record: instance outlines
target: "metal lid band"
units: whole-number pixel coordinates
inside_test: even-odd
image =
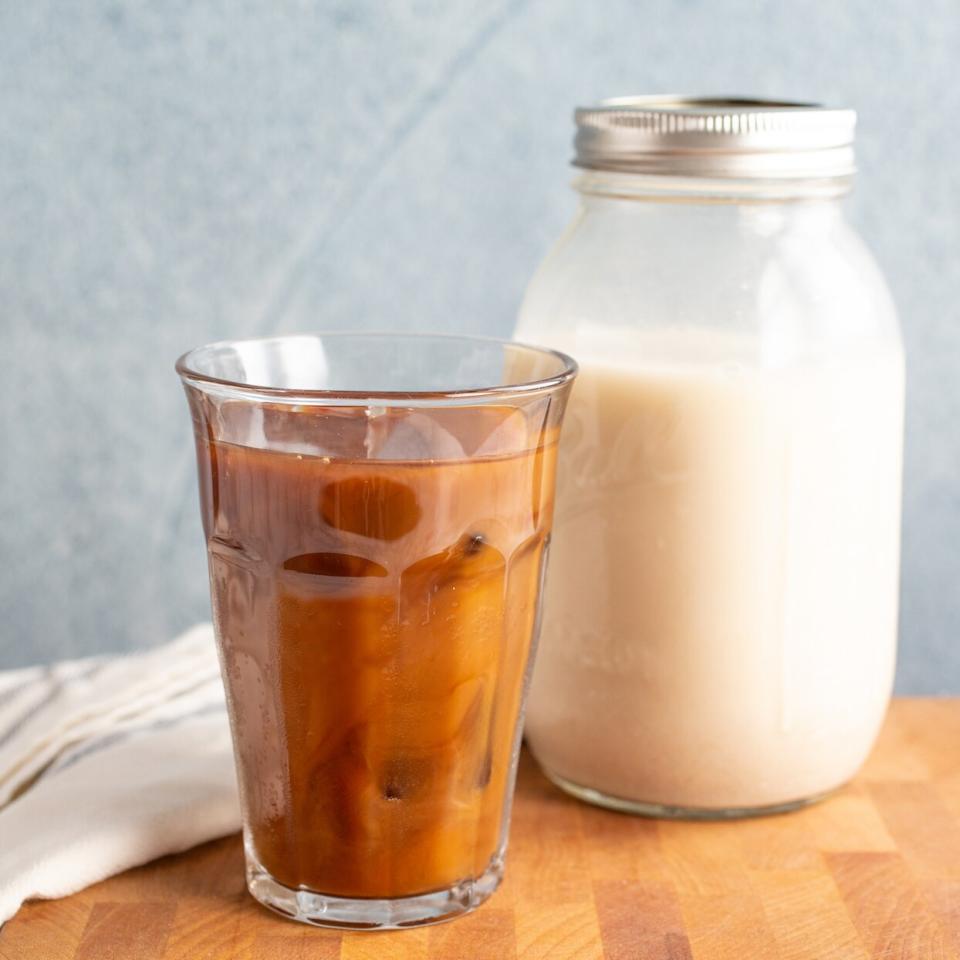
[[[855,170],[853,149],[856,113],[849,109],[830,109],[816,104],[725,98],[697,98],[677,96],[621,97],[576,110],[575,165],[586,169],[693,177],[778,179],[851,177]]]

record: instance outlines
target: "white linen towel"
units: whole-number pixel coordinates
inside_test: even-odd
[[[212,627],[206,624],[194,627],[170,643],[144,652],[111,658],[101,657],[0,673],[0,925],[28,898],[59,898],[126,869],[240,829],[234,765]]]

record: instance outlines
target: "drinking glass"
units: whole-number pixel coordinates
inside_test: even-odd
[[[262,904],[299,921],[344,928],[393,928],[435,922],[470,911],[492,894],[502,876],[525,693],[538,629],[540,597],[551,524],[558,433],[576,364],[564,354],[508,342],[430,335],[320,334],[218,342],[186,353],[177,363],[193,419],[214,618],[238,772],[249,890]]]

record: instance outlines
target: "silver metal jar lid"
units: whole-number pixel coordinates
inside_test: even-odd
[[[850,177],[855,171],[853,146],[856,115],[853,109],[831,109],[815,104],[729,98],[701,98],[681,96],[636,96],[606,100],[595,106],[576,109],[575,165],[586,169],[687,177],[763,179]]]

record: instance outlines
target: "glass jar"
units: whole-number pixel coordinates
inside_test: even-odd
[[[893,680],[897,623],[904,380],[901,342],[891,297],[867,249],[844,218],[840,200],[852,183],[854,111],[762,102],[632,98],[577,111],[580,210],[531,281],[518,321],[517,339],[551,345],[576,356],[581,368],[564,427],[543,633],[528,706],[526,736],[548,777],[582,799],[624,810],[662,816],[727,817],[789,809],[818,798],[849,780],[865,759],[882,723]]]

